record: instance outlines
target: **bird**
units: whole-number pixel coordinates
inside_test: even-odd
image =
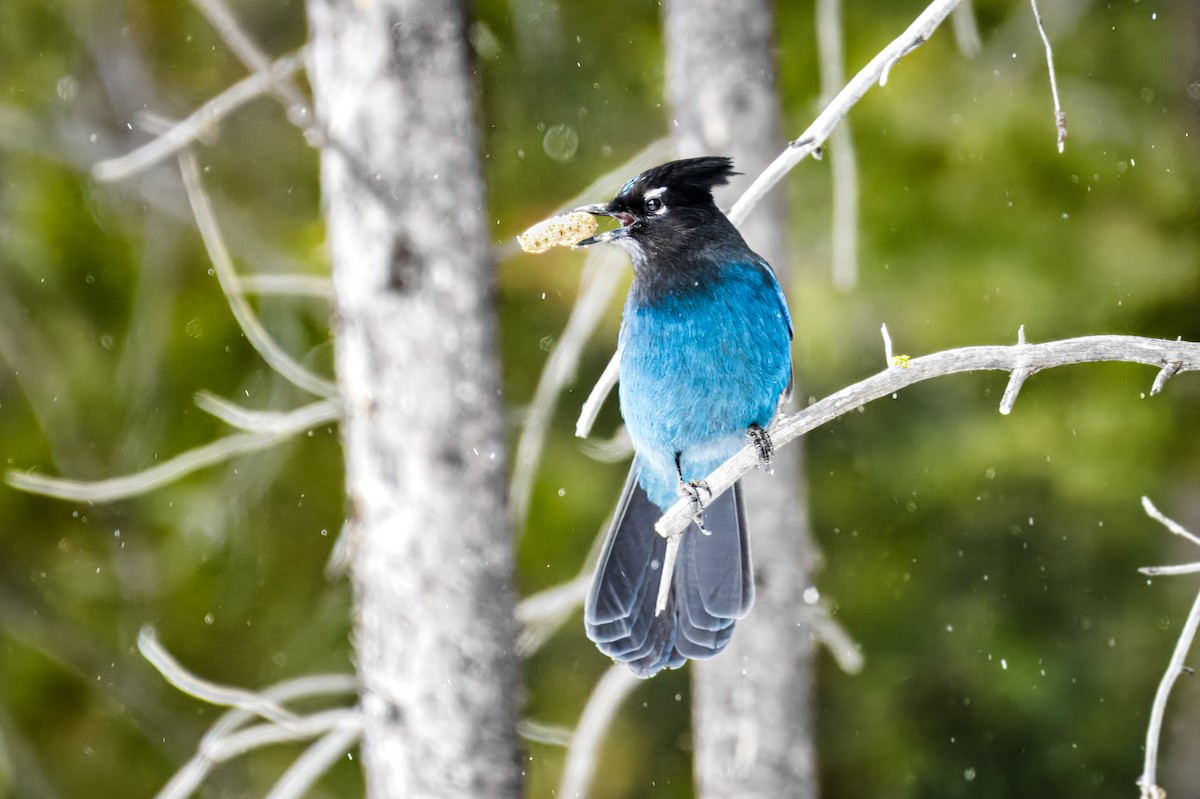
[[[585,632],[600,650],[642,678],[720,653],[730,641],[736,621],[748,613],[754,601],[753,567],[740,484],[713,498],[702,479],[749,442],[758,445],[761,465],[770,468],[770,425],[791,393],[793,324],[786,300],[770,264],[750,249],[739,232],[715,203],[712,192],[735,175],[731,158],[709,156],[672,161],[652,168],[629,180],[610,202],[581,207],[576,211],[614,218],[620,226],[577,242],[576,247],[610,242],[623,248],[631,258],[634,276],[623,309],[618,339],[619,406],[635,453],[584,604]],[[667,541],[655,532],[654,524],[682,495],[693,501],[693,521],[681,539],[665,609],[655,612]]]

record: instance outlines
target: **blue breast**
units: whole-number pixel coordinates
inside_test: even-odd
[[[753,424],[768,427],[791,376],[791,323],[782,295],[769,269],[754,262],[722,266],[717,274],[701,282],[679,286],[649,301],[633,289],[625,306],[620,337],[620,400],[622,413],[642,466],[642,485],[651,501],[665,509],[678,499],[675,454],[680,452],[684,480],[701,479],[746,443],[745,432]]]

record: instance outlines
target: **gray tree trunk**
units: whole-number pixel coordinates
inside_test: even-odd
[[[355,643],[364,715],[363,764],[371,797],[515,797],[521,789],[515,719],[520,694],[515,639],[512,539],[504,506],[504,453],[491,266],[488,259],[464,4],[452,0],[309,0],[312,82],[324,140],[321,175],[336,298],[336,367],[346,412],[343,427],[350,528],[356,535],[351,569],[355,595]]]
[[[711,797],[815,797],[817,793],[812,725],[812,693],[815,647],[807,624],[802,597],[815,557],[808,524],[801,447],[791,445],[777,453],[773,478],[754,473],[744,481],[757,585],[756,603],[748,617],[739,622],[728,651],[712,660],[693,664],[695,751],[695,773],[700,795]],[[726,208],[786,144],[780,132],[780,103],[777,90],[772,5],[770,0],[673,0],[666,5],[668,92],[675,116],[677,144],[681,155],[719,154],[732,156],[743,175],[717,199]],[[771,262],[785,290],[790,280],[786,241],[786,202],[779,188],[757,208],[741,229],[751,247]]]

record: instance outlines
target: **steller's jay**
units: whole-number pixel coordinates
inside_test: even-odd
[[[714,203],[711,191],[735,173],[729,158],[707,157],[674,161],[651,169],[630,180],[611,202],[576,210],[616,218],[621,227],[580,241],[579,246],[611,241],[623,247],[633,259],[634,277],[624,308],[618,343],[620,409],[636,452],[585,603],[585,630],[600,650],[643,677],[721,652],[731,638],[735,622],[750,610],[754,596],[750,548],[739,484],[716,498],[707,497],[702,479],[746,444],[748,435],[759,447],[761,460],[769,466],[770,442],[766,430],[791,389],[791,319],[783,294],[768,263],[749,248],[738,231]],[[666,609],[654,614],[666,541],[653,530],[657,520],[681,495],[691,497],[697,518],[682,539]]]

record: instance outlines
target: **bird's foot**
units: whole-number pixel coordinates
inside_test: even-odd
[[[708,500],[712,500],[712,492],[706,481],[700,480],[684,481],[680,479],[678,490],[680,495],[690,500],[692,511],[692,519],[702,534],[707,535],[712,534],[704,527],[703,520],[704,502],[700,496],[701,492],[707,493]]]
[[[757,449],[759,461],[759,466],[766,474],[773,475],[774,471],[772,461],[775,448],[769,433],[758,424],[752,424],[747,430],[747,436]]]

